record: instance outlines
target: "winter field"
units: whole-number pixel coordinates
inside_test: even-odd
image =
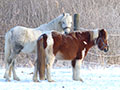
[[[59,68],[53,69],[52,74],[52,76],[55,81],[50,83],[51,82],[44,81],[36,82],[36,83],[32,81],[33,72],[33,68],[16,68],[17,74],[21,80],[22,81],[16,81],[11,78],[11,82],[6,82],[3,76],[5,69],[1,68],[0,71],[0,90],[120,90],[120,67],[109,67],[111,68],[106,68],[88,69],[82,68],[81,71],[81,76],[84,81],[85,82],[73,81],[72,78],[72,69],[70,68]]]

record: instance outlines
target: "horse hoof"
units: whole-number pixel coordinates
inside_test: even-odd
[[[35,82],[39,82],[39,80],[35,80],[37,81],[32,81]]]
[[[33,80],[33,82],[39,82],[39,80]]]
[[[4,76],[5,80],[5,81],[10,82],[10,79],[8,77]]]
[[[6,78],[6,76],[2,77],[5,78]]]
[[[79,82],[80,80],[83,84],[84,81],[80,78]]]
[[[7,82],[8,82],[12,81],[9,79],[4,80]]]
[[[84,82],[81,78],[77,79],[73,79],[76,81],[79,81]]]
[[[14,78],[14,80],[19,81],[21,80],[17,77],[18,78]]]
[[[47,80],[47,78],[44,79]]]
[[[56,82],[53,80],[48,80],[48,82]]]
[[[18,81],[20,81],[20,79],[15,79]]]

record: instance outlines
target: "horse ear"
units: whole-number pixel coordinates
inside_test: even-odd
[[[105,30],[103,29],[101,29],[100,32],[105,32]]]
[[[105,36],[106,34],[106,30],[102,29],[99,31],[99,36]]]

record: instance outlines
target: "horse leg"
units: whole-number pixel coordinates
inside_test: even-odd
[[[11,75],[12,65],[9,70],[9,77],[11,77]],[[6,72],[4,75],[4,78],[6,78]],[[7,64],[6,68],[8,66]]]
[[[12,64],[12,66],[13,78],[15,80],[20,81],[20,80],[17,75],[15,71],[15,59]]]
[[[19,80],[19,79],[16,74],[14,69],[14,65],[15,59],[17,54],[16,54],[13,52],[12,52],[8,59],[6,63],[6,69],[5,73],[4,78],[6,78],[6,81],[10,81],[10,79],[9,79],[11,75],[11,69],[13,72],[13,77],[15,80]]]
[[[6,69],[5,73],[4,78],[6,78],[6,81],[10,81],[10,76],[12,76],[8,74],[11,74],[9,70],[10,70],[11,64],[12,63],[8,63]]]
[[[9,70],[9,77],[11,77],[12,65]]]
[[[13,61],[14,63],[13,58],[15,57],[14,54],[11,54],[6,60],[6,69],[5,73],[4,78],[6,78],[6,81],[10,81],[11,72],[12,66]]]
[[[15,55],[11,58],[13,58],[12,66],[13,78],[15,80],[20,81],[20,80],[17,75],[15,69],[15,59],[16,57],[21,51],[24,47],[18,43],[14,43],[16,44],[13,46],[13,54],[11,55]]]
[[[80,68],[82,61],[81,59],[77,60],[76,59],[72,61],[72,65],[73,75],[73,80],[79,81],[83,82],[83,81],[80,76]]]
[[[46,70],[46,74],[48,81],[49,82],[53,82],[55,81],[51,79],[51,72],[52,66],[54,62],[55,58],[54,56],[49,56],[48,58],[47,56],[46,63],[46,68],[47,66]]]
[[[17,77],[15,70],[15,62],[14,60],[11,66],[10,65],[9,73],[9,77],[11,77],[11,70],[13,73],[13,79],[19,81],[21,80]]]
[[[38,82],[37,75],[38,70],[37,69],[37,61],[36,59],[35,63],[33,76],[33,80],[34,82]]]
[[[4,58],[5,64],[5,66],[6,70],[4,75],[4,79],[5,78],[11,77],[11,70],[10,68],[9,72],[7,70],[9,66],[9,62],[13,60],[10,60],[10,56],[11,52],[10,46],[7,44],[5,44],[5,54],[4,52],[5,56],[5,60]],[[9,77],[7,73],[7,71],[9,74]],[[8,80],[9,80],[9,79],[8,78]]]

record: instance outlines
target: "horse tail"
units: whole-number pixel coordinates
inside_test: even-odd
[[[40,80],[45,80],[45,53],[44,40],[45,42],[44,35],[46,34],[42,35],[41,35],[37,42],[37,68],[39,72],[39,76]]]
[[[7,61],[9,57],[11,52],[10,45],[10,40],[12,35],[11,31],[8,31],[5,35],[5,42],[4,53],[5,57],[4,61],[5,59],[5,63],[6,65],[8,61]]]

